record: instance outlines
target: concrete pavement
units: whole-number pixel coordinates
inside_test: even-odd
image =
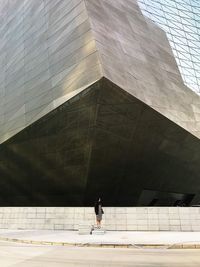
[[[139,249],[107,248],[89,248],[56,246],[43,246],[22,244],[16,243],[0,242],[0,267],[42,267],[46,266],[51,267],[121,267],[186,267],[200,267],[200,250],[177,250],[155,249]]]
[[[181,248],[200,248],[200,232],[142,232],[120,231],[107,231],[105,235],[79,235],[77,231],[61,231],[39,230],[6,230],[0,229],[0,240],[34,244],[61,245],[86,246],[90,246],[125,247],[130,247],[134,248],[139,247],[146,247]]]

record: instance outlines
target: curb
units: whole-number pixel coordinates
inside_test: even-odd
[[[190,244],[186,243],[178,244],[116,244],[102,243],[104,244],[98,243],[79,243],[59,242],[42,241],[26,240],[14,238],[0,237],[0,241],[4,241],[11,242],[26,244],[39,245],[60,246],[67,246],[86,247],[92,247],[111,248],[123,248],[142,249],[200,249],[200,243],[198,244]]]
[[[41,245],[58,246],[69,246],[86,247],[94,247],[111,248],[137,248],[137,246],[133,244],[115,244],[103,243],[105,244],[97,243],[78,243],[60,242],[40,241],[28,240],[18,239],[14,238],[0,237],[0,241],[4,241],[11,242],[27,244]]]
[[[181,244],[175,244],[168,248],[171,249],[200,249],[200,244],[190,244],[185,243]]]
[[[148,248],[151,249],[162,249],[160,248],[165,249],[200,249],[200,244],[195,244],[183,243],[179,243],[177,244],[134,244],[138,247],[148,249]]]

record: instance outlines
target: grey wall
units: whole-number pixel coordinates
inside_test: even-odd
[[[128,208],[124,207],[106,207],[104,210],[105,214],[104,214],[102,223],[106,230],[154,231],[200,231],[200,208],[187,208],[169,207],[163,208],[149,207],[137,208],[133,207]],[[76,230],[79,228],[79,224],[87,224],[94,225],[95,221],[94,208],[90,207],[86,208],[75,207],[60,207],[56,208],[52,207],[19,207],[13,208],[7,207],[9,208],[0,208],[0,229],[38,229],[53,230]]]
[[[17,0],[13,1],[5,0],[0,0],[0,105],[0,142],[4,141],[49,112],[97,80],[102,76],[95,42],[84,1],[82,0]]]

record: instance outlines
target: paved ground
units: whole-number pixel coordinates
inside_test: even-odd
[[[200,250],[182,250],[150,249],[133,249],[89,248],[67,247],[58,246],[60,247],[52,246],[41,246],[25,245],[14,243],[0,242],[0,266],[3,267],[87,267],[124,267],[128,266],[135,267],[200,267]]]
[[[179,243],[188,244],[200,244],[200,232],[146,232],[114,231],[109,231],[104,235],[79,235],[77,231],[64,231],[34,230],[0,230],[0,237],[6,237],[15,239],[39,241],[56,242],[76,243],[85,244],[89,243],[90,244],[151,244],[181,244]]]

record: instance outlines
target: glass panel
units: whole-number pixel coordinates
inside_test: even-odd
[[[198,0],[137,0],[144,14],[154,21],[156,23],[166,32],[180,70],[186,85],[196,92],[200,94],[200,80],[196,77],[200,77],[200,55],[199,51],[200,47],[200,1]]]

